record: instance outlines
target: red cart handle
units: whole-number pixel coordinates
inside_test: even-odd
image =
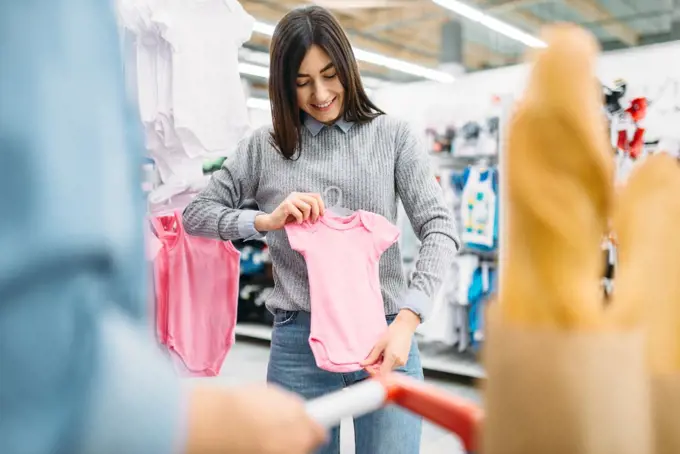
[[[441,391],[434,387],[402,375],[392,374],[382,377],[369,379],[346,389],[308,402],[307,407],[308,412],[316,421],[329,428],[338,425],[343,418],[356,417],[377,410],[390,403],[398,405],[450,431],[458,436],[467,452],[475,452],[477,447],[476,435],[483,416],[481,409],[471,403]]]

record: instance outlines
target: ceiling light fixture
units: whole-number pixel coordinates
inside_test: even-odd
[[[541,48],[548,47],[546,43],[536,37],[529,34],[509,24],[487,14],[458,0],[431,0],[436,4],[470,20],[478,23],[490,29],[533,48]]]
[[[248,62],[239,62],[238,66],[238,70],[240,74],[253,76],[265,79],[269,79],[269,67],[267,66],[259,65]],[[364,87],[369,88],[380,88],[390,83],[388,81],[368,76],[363,76],[361,77]],[[252,57],[256,54],[260,54],[267,55],[260,52],[250,52],[247,57]]]
[[[270,78],[269,77],[269,67],[257,65],[245,62],[238,62],[238,70],[240,74],[249,75],[266,79]]]
[[[456,79],[451,74],[404,61],[376,53],[356,48],[353,48],[355,56],[358,60],[420,77],[444,83],[451,83]],[[256,21],[253,28],[254,32],[269,36],[273,36],[275,27],[271,25],[258,21]]]

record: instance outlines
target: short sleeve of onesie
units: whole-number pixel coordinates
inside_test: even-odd
[[[362,219],[364,224],[371,233],[378,257],[398,240],[400,233],[399,228],[391,223],[384,217],[375,213],[363,212],[364,219]]]
[[[255,21],[255,20],[251,15],[247,13],[240,3],[236,0],[225,0],[226,4],[234,16],[236,29],[235,35],[236,41],[236,45],[240,47],[251,38]]]
[[[303,224],[291,223],[286,225],[285,228],[290,245],[293,250],[304,253],[305,245],[308,241],[309,235],[313,234],[314,229],[312,224],[308,222],[301,223]]]

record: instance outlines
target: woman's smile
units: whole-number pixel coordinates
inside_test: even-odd
[[[334,103],[337,97],[333,97],[333,98],[323,103],[316,103],[312,104],[312,107],[322,112],[326,112],[330,110],[332,108]]]

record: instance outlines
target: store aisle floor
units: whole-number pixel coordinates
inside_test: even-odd
[[[267,345],[238,340],[228,356],[222,369],[222,375],[216,380],[229,385],[261,382],[265,381],[269,350]],[[426,423],[424,427],[421,454],[463,454],[459,441],[454,436],[433,425]],[[471,387],[441,380],[428,379],[428,381],[450,392],[475,401],[479,400],[478,393]],[[354,454],[353,431],[351,420],[343,421],[341,433],[342,445],[341,454]]]

